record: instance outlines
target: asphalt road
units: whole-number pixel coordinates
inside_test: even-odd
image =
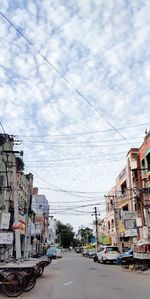
[[[115,265],[104,265],[95,263],[91,260],[84,258],[80,255],[76,254],[68,254],[63,259],[60,264],[60,272],[56,278],[52,296],[51,299],[118,299],[150,299],[150,275],[132,272],[128,272],[124,270],[119,266]]]
[[[80,254],[70,253],[66,253],[62,259],[54,261],[46,268],[42,277],[36,281],[37,283],[33,290],[27,293],[23,293],[19,298],[32,299],[104,299],[150,299],[150,274],[133,272],[129,272],[116,265],[104,265],[96,263],[87,258],[83,258]],[[4,296],[1,292],[0,298],[4,298]]]

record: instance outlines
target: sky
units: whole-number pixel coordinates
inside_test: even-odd
[[[50,214],[63,222],[72,224],[76,232],[80,226],[91,226],[94,219],[93,214],[94,206],[97,206],[99,217],[103,217],[105,211],[104,196],[113,186],[117,177],[125,165],[127,152],[132,147],[137,147],[142,144],[145,130],[150,128],[150,121],[149,117],[150,107],[149,95],[150,91],[150,24],[149,20],[150,0],[46,0],[26,0],[22,1],[0,0],[0,120],[6,133],[14,135],[17,142],[16,149],[24,151],[25,173],[32,172],[34,176],[34,186],[39,187],[39,194],[45,194],[50,204]],[[1,126],[0,133],[4,132]]]

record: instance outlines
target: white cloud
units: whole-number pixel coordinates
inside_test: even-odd
[[[34,168],[35,172],[62,188],[85,191],[106,190],[112,187],[116,177],[123,166],[124,161],[102,164],[102,153],[110,154],[115,152],[115,146],[108,146],[107,140],[121,138],[118,133],[110,132],[87,135],[76,135],[60,137],[56,136],[42,137],[48,135],[71,134],[101,130],[110,128],[107,122],[98,115],[77,93],[73,88],[78,88],[87,99],[90,104],[94,105],[95,109],[116,127],[122,127],[131,124],[149,122],[149,91],[150,64],[149,35],[150,31],[149,18],[149,1],[143,1],[145,5],[136,0],[126,3],[120,0],[116,1],[112,0],[91,1],[81,0],[67,2],[43,0],[40,4],[40,8],[36,1],[26,1],[25,5],[14,0],[12,5],[12,1],[0,1],[1,8],[35,46],[35,50],[7,24],[5,20],[0,15],[0,116],[6,131],[12,134],[42,136],[38,138],[24,138],[31,143],[22,144],[25,153],[24,157],[25,161],[41,160],[41,168]],[[72,87],[68,86],[61,76],[42,58],[36,54],[36,50],[40,50],[49,60],[70,82]],[[48,160],[68,159],[68,162],[60,161],[61,166],[65,163],[71,163],[70,167],[53,167],[59,162],[49,162],[48,167],[44,167],[43,160]],[[134,136],[134,134],[143,134],[143,127],[124,131],[125,136]],[[47,192],[47,197],[55,199],[67,200],[65,195]],[[97,163],[92,164],[89,160],[89,165],[75,166],[73,165],[88,163],[87,156],[96,156]],[[88,147],[89,143],[103,140],[99,147],[94,146]],[[129,145],[117,146],[121,150],[128,151]],[[69,218],[77,227],[78,221],[74,218]],[[35,183],[44,184],[35,177]],[[80,147],[76,147],[79,142],[83,142]],[[42,143],[35,145],[34,141]],[[55,148],[52,143],[58,144]],[[66,146],[61,147],[60,142]],[[75,161],[76,157],[82,158]],[[51,142],[46,144],[41,142]]]

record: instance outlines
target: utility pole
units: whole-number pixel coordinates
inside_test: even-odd
[[[16,160],[15,155],[16,154],[12,153],[12,157],[13,165],[12,170],[13,168],[13,192],[14,208],[14,217],[16,225],[18,222],[19,224],[19,219],[18,202],[18,193],[17,186],[16,169]],[[17,229],[15,231],[15,243],[16,255],[16,259],[20,259],[21,257],[21,244],[20,235],[20,231],[21,230]]]
[[[98,216],[97,211],[97,207],[95,207],[94,210],[95,219],[96,233],[96,251],[98,251],[99,240],[98,239],[98,221],[97,214]]]

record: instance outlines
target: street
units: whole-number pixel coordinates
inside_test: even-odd
[[[120,266],[112,265],[105,265],[94,263],[92,259],[84,258],[79,254],[72,253],[65,253],[62,259],[55,260],[46,268],[42,277],[37,280],[37,283],[34,289],[27,293],[23,293],[19,298],[28,298],[35,299],[39,298],[48,299],[119,299],[142,299],[140,298],[149,299],[149,285],[150,277],[147,273],[130,272],[123,270]],[[4,298],[4,296],[1,292],[0,298]]]

